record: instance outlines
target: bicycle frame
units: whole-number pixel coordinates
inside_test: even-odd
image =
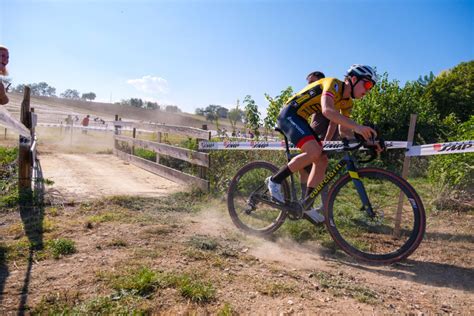
[[[342,168],[345,166],[352,180],[361,199],[362,205],[361,210],[365,210],[369,216],[369,217],[374,218],[376,214],[374,212],[363,184],[359,177],[355,163],[355,161],[350,152],[346,151],[344,156],[326,176],[323,180],[309,196],[300,201],[296,198],[296,189],[293,174],[290,177],[291,189],[290,187],[291,195],[291,205],[296,202],[302,206],[304,210],[308,210],[313,205],[314,201],[323,189],[325,187],[340,173]],[[285,134],[280,131],[284,136],[286,150],[286,154],[288,162],[294,157],[290,152],[288,140]],[[288,206],[283,208],[288,211]]]
[[[300,201],[296,197],[296,189],[293,174],[290,176],[291,188],[291,203],[298,202],[302,205],[304,210],[309,209],[313,204],[316,198],[325,187],[340,173],[344,166],[349,174],[361,199],[362,205],[361,210],[365,210],[371,218],[375,216],[363,183],[360,181],[354,159],[350,153],[346,152],[344,156],[331,171],[326,173],[326,177],[322,181],[309,196]],[[292,155],[287,150],[287,156],[288,160],[291,160]]]

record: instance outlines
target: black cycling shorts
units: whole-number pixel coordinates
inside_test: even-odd
[[[301,148],[306,142],[312,140],[316,140],[320,146],[323,146],[318,136],[314,132],[309,123],[305,119],[298,115],[294,109],[288,106],[283,108],[278,117],[277,122],[278,126],[285,134],[288,138],[296,147]]]

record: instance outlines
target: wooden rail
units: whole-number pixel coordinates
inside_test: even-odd
[[[137,122],[133,122],[115,121],[114,124],[117,127],[127,127],[146,130],[156,132],[174,134],[185,136],[192,138],[208,140],[210,139],[210,131],[205,130],[191,127],[178,126],[161,124],[151,123]]]
[[[209,181],[193,176],[149,160],[132,155],[119,150],[115,148],[114,152],[118,157],[148,171],[163,177],[183,184],[196,186],[202,190],[207,192],[209,189]]]
[[[137,139],[136,138],[119,135],[115,135],[115,140],[127,142],[135,148],[140,147],[148,149],[153,149],[157,154],[161,154],[166,155],[183,160],[196,165],[203,166],[209,168],[209,155],[204,153],[199,152],[183,148],[173,146],[161,143]]]
[[[137,122],[122,122],[117,115],[114,124],[115,128],[114,143],[115,143],[114,152],[118,157],[152,173],[162,176],[176,182],[194,186],[204,191],[209,192],[209,182],[207,179],[207,171],[210,166],[209,154],[161,143],[162,133],[185,136],[199,140],[210,140],[210,131],[190,127],[176,126],[160,124]],[[198,176],[188,174],[161,164],[160,165],[160,156],[167,156],[184,161],[196,166],[198,171]],[[156,162],[135,156],[136,148],[144,148],[154,151],[156,155]],[[137,129],[149,131],[157,134],[157,141],[142,140],[136,138],[136,134]],[[122,127],[127,127],[132,128],[132,137],[120,135]],[[131,149],[131,153],[124,152],[120,147],[121,142],[127,143]]]

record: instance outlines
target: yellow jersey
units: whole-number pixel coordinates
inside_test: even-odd
[[[351,109],[352,109],[353,103],[351,98],[343,99],[344,85],[345,83],[335,78],[324,78],[310,84],[294,95],[287,101],[286,106],[289,106],[295,109],[297,114],[307,120],[312,114],[318,113],[322,113],[321,104],[321,98],[323,94],[331,97],[334,99],[334,106],[343,116],[350,117]]]

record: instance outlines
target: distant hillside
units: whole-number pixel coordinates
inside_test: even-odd
[[[148,121],[159,123],[165,123],[171,125],[177,125],[201,128],[203,124],[207,124],[209,129],[216,129],[215,125],[209,122],[202,116],[186,113],[173,113],[157,110],[150,110],[115,104],[77,100],[73,100],[54,97],[36,97],[31,97],[31,104],[36,103],[48,106],[52,108],[57,108],[63,110],[68,107],[71,111],[94,115],[105,115],[112,118],[116,114],[125,119],[130,119]],[[231,131],[231,126],[227,118],[219,120],[219,126]],[[22,97],[22,95],[14,93],[10,93],[14,100]],[[244,129],[243,124],[238,124],[238,129]]]

